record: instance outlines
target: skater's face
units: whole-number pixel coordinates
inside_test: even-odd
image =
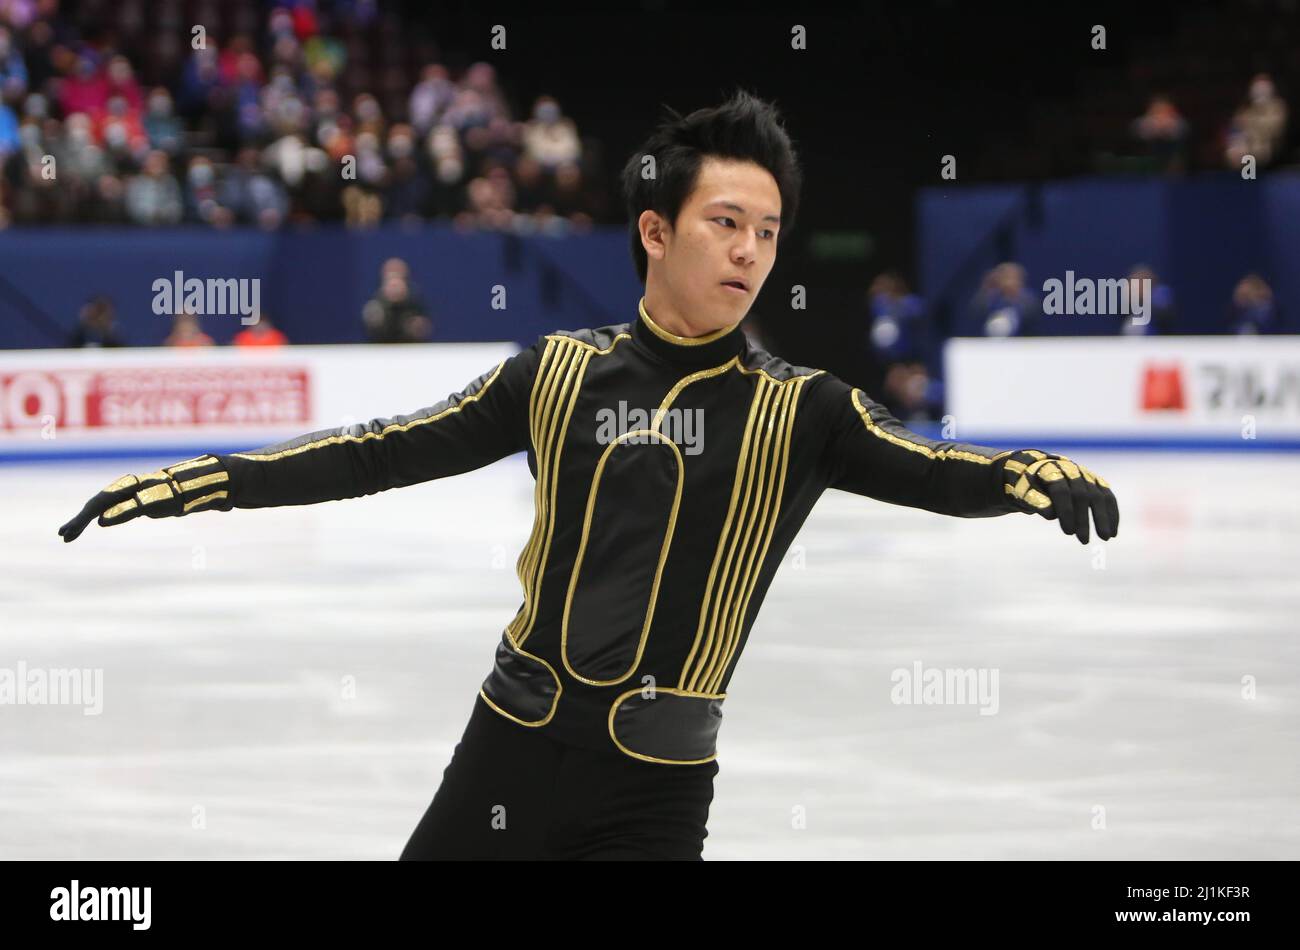
[[[708,157],[702,162],[694,188],[681,208],[674,228],[648,210],[661,226],[646,252],[683,308],[700,319],[709,319],[718,327],[733,325],[745,317],[774,264],[781,209],[780,193],[773,175],[756,163]]]

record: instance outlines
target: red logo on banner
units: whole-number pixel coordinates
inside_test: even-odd
[[[107,368],[46,370],[42,369],[0,373],[0,429],[36,428],[48,422],[67,429],[190,427],[214,425],[259,427],[304,423],[311,419],[308,369],[266,366],[248,367],[211,365],[200,367]]]
[[[1164,410],[1185,410],[1184,390],[1182,380],[1182,372],[1180,364],[1164,365],[1148,365],[1145,369],[1142,391],[1142,407],[1143,411]]]

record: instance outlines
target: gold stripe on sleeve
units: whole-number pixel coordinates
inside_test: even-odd
[[[927,458],[942,460],[954,459],[973,462],[986,465],[992,464],[996,459],[955,449],[944,449],[936,451],[928,446],[911,441],[884,430],[871,418],[870,414],[861,404],[858,399],[860,390],[853,389],[850,395],[853,405],[861,417],[866,429],[877,437],[890,443],[921,454]]]
[[[380,433],[366,432],[361,437],[350,435],[335,435],[268,455],[261,455],[246,453],[233,453],[233,457],[254,461],[267,462],[313,450],[326,446],[347,443],[358,443],[371,439],[381,439],[393,432],[403,432],[420,425],[432,423],[450,414],[457,412],[482,397],[499,375],[506,361],[502,361],[479,390],[456,405],[429,416],[416,419],[407,423],[388,425]]]

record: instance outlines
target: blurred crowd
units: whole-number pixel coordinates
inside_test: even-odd
[[[456,76],[439,61],[417,62],[421,47],[368,0],[291,0],[273,7],[246,0],[190,5],[178,0],[77,4],[77,16],[61,11],[59,0],[0,0],[0,228],[12,223],[92,223],[277,227],[330,220],[361,228],[382,222],[450,218],[459,226],[559,234],[589,227],[606,205],[597,169],[598,153],[551,95],[538,96],[524,119],[516,117],[491,65],[477,62]],[[203,27],[188,27],[191,11]]]
[[[884,401],[902,418],[919,419],[933,418],[943,410],[943,386],[935,370],[944,336],[924,300],[913,292],[896,272],[888,271],[876,276],[867,292],[867,347],[884,373],[882,391]],[[1009,260],[989,269],[969,305],[967,325],[984,337],[1026,337],[1044,334],[1047,319],[1079,319],[1072,316],[1052,316],[1044,307],[1044,296],[1030,288],[1025,267]],[[1175,335],[1180,332],[1173,290],[1148,265],[1138,263],[1123,279],[1128,282],[1129,314],[1097,314],[1119,336]],[[1251,273],[1240,278],[1224,308],[1223,332],[1240,335],[1284,332],[1273,290],[1259,274]]]
[[[413,343],[430,341],[435,326],[429,308],[411,278],[408,262],[394,256],[381,265],[378,287],[362,310],[358,327],[367,341],[374,343]],[[75,327],[64,342],[66,348],[116,347],[148,344],[153,341],[127,341],[118,324],[114,302],[107,296],[96,294],[81,307]],[[200,347],[217,345],[216,341],[202,329],[200,313],[184,310],[172,315],[171,329],[161,345],[169,347]],[[285,333],[276,327],[264,309],[250,323],[237,332],[231,340],[232,345],[243,347],[269,347],[287,345],[290,341]]]
[[[76,326],[63,345],[68,348],[120,347],[141,344],[124,339],[118,324],[115,305],[111,299],[98,294],[85,303],[79,312]],[[203,347],[216,345],[214,339],[202,330],[200,315],[190,311],[183,311],[173,315],[170,331],[161,344],[167,347]],[[285,334],[274,326],[269,315],[264,310],[256,315],[256,321],[237,332],[231,341],[232,345],[243,347],[270,347],[286,345],[289,341]]]
[[[1240,171],[1246,158],[1252,157],[1256,171],[1272,166],[1282,158],[1286,139],[1288,116],[1287,104],[1279,95],[1272,77],[1267,73],[1259,73],[1251,79],[1243,101],[1220,132],[1223,161],[1228,168]],[[1159,93],[1151,98],[1144,113],[1132,121],[1131,134],[1140,151],[1155,170],[1173,175],[1185,171],[1189,163],[1190,126],[1170,96]]]

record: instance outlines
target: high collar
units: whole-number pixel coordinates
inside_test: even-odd
[[[639,317],[632,325],[632,333],[634,340],[651,352],[669,362],[686,365],[717,365],[742,352],[747,341],[740,323],[700,337],[685,337],[670,333],[652,320],[645,307],[644,295],[638,303]]]

